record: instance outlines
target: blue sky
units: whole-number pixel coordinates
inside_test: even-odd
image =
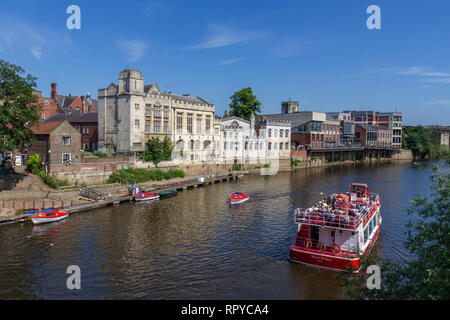
[[[0,58],[19,65],[38,78],[38,90],[49,96],[51,82],[58,82],[58,92],[62,94],[82,95],[89,91],[96,98],[98,89],[117,81],[120,70],[130,68],[142,70],[146,84],[156,82],[161,90],[182,94],[197,95],[216,105],[216,114],[223,115],[233,91],[250,86],[261,102],[263,113],[279,113],[281,100],[299,100],[301,109],[327,112],[354,109],[404,112],[404,124],[429,124],[450,125],[450,0],[421,1],[401,0],[391,1],[372,0],[258,1],[249,0],[205,1],[104,1],[56,0],[5,2],[0,13]],[[366,27],[367,7],[373,3],[381,8],[381,30],[370,30]],[[67,30],[67,6],[77,4],[81,10],[81,30]]]

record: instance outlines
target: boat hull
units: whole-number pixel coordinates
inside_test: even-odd
[[[378,238],[381,226],[381,223],[377,228],[377,229],[368,246],[363,254],[357,257],[345,257],[345,255],[338,256],[338,255],[323,253],[316,250],[310,250],[306,248],[295,246],[296,245],[290,247],[290,261],[306,265],[315,268],[339,272],[348,272],[350,267],[352,267],[353,273],[359,273],[360,269],[359,261],[362,256],[369,254],[371,250],[374,246]]]
[[[35,226],[36,225],[48,223],[57,222],[64,219],[68,218],[69,214],[67,213],[57,216],[47,217],[32,217],[31,219]]]
[[[159,199],[160,196],[158,195],[154,196],[142,197],[137,197],[135,196],[134,200],[138,202],[143,201],[147,201],[152,200]]]
[[[236,200],[230,200],[230,203],[233,204],[237,204],[242,203],[250,199],[249,198],[248,196],[247,198]]]

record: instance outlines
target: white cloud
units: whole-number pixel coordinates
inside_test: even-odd
[[[396,71],[395,73],[397,74],[408,75],[427,76],[428,77],[450,77],[450,73],[439,72],[435,72],[431,71],[431,68],[427,67],[420,67],[412,66],[414,67],[410,67],[405,70]]]
[[[21,55],[26,54],[31,55],[38,60],[42,60],[43,57],[48,56],[55,50],[60,51],[65,49],[63,45],[70,45],[70,38],[67,34],[59,33],[50,28],[27,21],[19,17],[13,17],[9,15],[0,15],[0,53],[12,55]]]
[[[450,78],[430,78],[432,79],[427,79],[423,80],[424,82],[431,83],[443,83],[445,84],[450,83]]]
[[[285,38],[279,45],[274,48],[274,52],[280,57],[284,58],[298,55],[304,51],[304,44],[300,39],[296,38]]]
[[[243,60],[245,60],[245,58],[236,58],[234,59],[230,59],[221,61],[220,64],[221,65],[226,65],[235,63],[239,62]]]
[[[437,101],[433,101],[425,103],[427,105],[450,105],[450,100],[435,100]]]
[[[224,26],[211,25],[208,27],[210,35],[208,39],[201,43],[189,47],[186,49],[197,50],[208,49],[215,48],[224,47],[240,43],[251,41],[259,38],[263,36],[263,33],[258,32],[242,31],[235,30]]]
[[[143,40],[127,40],[123,39],[118,41],[118,44],[121,50],[127,55],[130,62],[134,62],[138,60],[143,56],[145,52],[148,47],[148,43]]]

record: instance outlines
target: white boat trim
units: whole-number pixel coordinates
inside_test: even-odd
[[[321,256],[331,258],[346,260],[351,261],[356,261],[361,259],[359,258],[350,258],[340,257],[329,255],[317,253],[312,252],[308,251],[300,250],[290,247],[292,248],[289,249],[298,252],[300,252],[309,254]]]

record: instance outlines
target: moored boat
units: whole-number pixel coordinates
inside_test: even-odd
[[[160,196],[161,195],[150,192],[141,191],[134,196],[134,200],[137,201],[145,201],[159,199]]]
[[[64,219],[68,218],[69,214],[67,213],[69,212],[61,211],[58,209],[45,209],[41,210],[38,210],[35,215],[31,217],[32,222],[36,225],[46,223],[57,222]]]
[[[165,197],[163,198],[175,196],[178,194],[177,190],[173,189],[174,190],[169,190],[158,192],[154,192],[154,193],[159,195],[161,198]]]
[[[231,204],[236,204],[244,202],[248,200],[249,198],[250,197],[244,194],[239,192],[235,192],[234,194],[233,192],[229,198]]]
[[[369,191],[368,186],[365,184],[353,183],[349,193],[343,194],[334,194],[324,199],[311,208],[305,209],[294,209],[295,222],[298,226],[298,231],[294,242],[290,247],[290,260],[298,263],[317,268],[335,271],[346,271],[359,272],[360,267],[359,263],[361,258],[370,252],[378,237],[382,223],[379,196]]]

